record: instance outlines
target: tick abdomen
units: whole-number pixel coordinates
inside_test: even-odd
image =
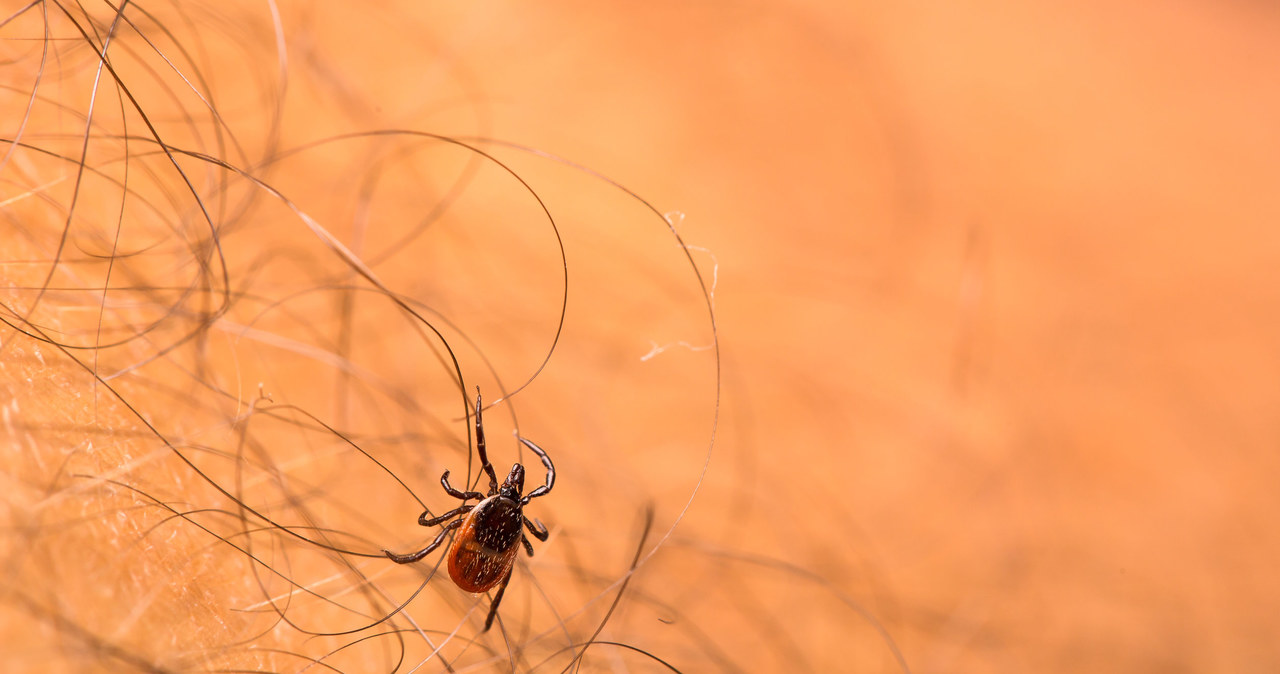
[[[450,577],[460,587],[469,592],[485,592],[504,578],[512,566],[522,534],[522,521],[520,509],[516,501],[499,494],[483,500],[468,514],[453,543],[447,558]]]

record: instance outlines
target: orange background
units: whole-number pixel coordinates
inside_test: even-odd
[[[516,669],[560,669],[567,661],[548,631],[578,643],[593,635],[639,547],[646,559],[600,637],[642,648],[684,671],[897,671],[889,635],[912,671],[1270,671],[1276,668],[1277,426],[1280,410],[1278,193],[1280,16],[1264,3],[1090,4],[1056,8],[984,3],[541,4],[282,6],[278,31],[260,3],[148,8],[115,42],[115,68],[168,142],[248,168],[362,257],[389,254],[375,269],[388,288],[431,307],[487,401],[533,377],[552,343],[564,290],[558,244],[541,209],[511,177],[455,147],[398,136],[334,141],[264,165],[263,158],[347,133],[405,128],[474,140],[530,183],[555,218],[569,271],[565,331],[547,366],[513,402],[522,432],[550,449],[560,471],[555,493],[529,506],[554,535],[516,575],[502,614],[512,630],[452,657],[461,665]],[[392,305],[341,288],[370,288],[277,197],[193,158],[182,159],[213,210],[237,301],[202,337],[153,362],[218,303],[218,291],[183,300],[167,284],[222,288],[221,273],[197,268],[209,229],[128,102],[104,87],[87,163],[135,187],[113,273],[151,290],[111,313],[121,334],[155,321],[156,331],[109,349],[62,352],[5,329],[6,524],[0,646],[16,672],[305,666],[239,646],[248,637],[301,653],[317,644],[246,609],[285,590],[205,532],[87,476],[109,477],[188,508],[228,506],[70,358],[131,372],[113,381],[136,408],[225,486],[237,477],[216,452],[244,448],[260,472],[242,494],[298,523],[278,475],[308,486],[308,516],[363,552],[423,545],[417,505],[365,458],[314,426],[253,416],[259,391],[345,430],[438,512],[451,505],[434,484],[441,469],[465,470],[463,403],[422,333]],[[93,328],[119,200],[105,180],[84,182],[65,255],[53,263],[70,202],[74,164],[19,150],[1,167],[7,308],[74,345],[107,344]],[[97,59],[67,18],[50,8],[51,43],[36,9],[3,28],[9,69],[4,138],[14,139],[32,90],[38,90],[25,142],[77,157]],[[423,578],[374,558],[334,559],[269,533],[263,558],[341,597],[358,586],[350,561],[401,602]],[[486,609],[439,581],[407,610],[423,626],[473,636]],[[492,139],[556,154],[622,184],[673,217],[690,259],[656,216],[594,176]],[[513,458],[507,406],[485,413],[500,474]],[[285,611],[322,632],[359,623],[302,599]],[[633,652],[594,646],[585,668],[659,669]],[[712,290],[721,351],[708,351],[711,331],[690,258]],[[391,658],[377,649],[330,662],[357,671],[384,671]],[[460,196],[410,244],[402,241],[458,183]],[[158,49],[179,66],[195,86],[167,73]],[[642,512],[653,506],[654,529],[641,543]],[[192,85],[218,110],[228,144]],[[122,161],[120,133],[141,137]]]

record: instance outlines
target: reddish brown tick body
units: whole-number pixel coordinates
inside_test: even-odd
[[[402,555],[382,550],[389,559],[402,564],[416,562],[440,546],[449,531],[461,528],[447,552],[449,574],[453,581],[466,592],[481,593],[498,586],[483,631],[487,631],[495,618],[520,546],[532,557],[533,547],[522,531],[524,527],[542,542],[550,535],[543,525],[524,516],[523,509],[531,499],[547,494],[555,483],[555,469],[546,452],[529,440],[520,437],[520,442],[538,455],[547,470],[546,483],[523,496],[524,467],[515,463],[505,481],[499,486],[494,469],[488,460],[482,423],[480,394],[477,390],[475,413],[477,451],[483,471],[489,476],[490,486],[488,494],[471,491],[464,492],[454,489],[448,481],[449,471],[444,472],[440,482],[447,493],[462,500],[481,499],[477,505],[463,505],[437,517],[429,517],[429,510],[418,517],[421,526],[435,526],[448,521],[431,544],[418,552]]]
[[[447,555],[449,576],[461,588],[470,592],[485,592],[505,578],[514,562],[522,535],[522,523],[519,503],[500,495],[487,498],[468,513]]]

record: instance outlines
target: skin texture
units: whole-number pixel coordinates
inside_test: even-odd
[[[643,650],[684,671],[902,671],[893,645],[914,671],[1274,671],[1280,532],[1275,525],[1278,271],[1278,18],[1267,3],[989,5],[981,3],[309,3],[222,3],[135,4],[115,34],[110,60],[133,100],[96,68],[111,9],[95,5],[82,33],[47,3],[4,25],[3,135],[59,155],[16,149],[0,166],[0,341],[0,670],[21,672],[252,671],[563,671],[667,671]],[[535,502],[554,535],[532,558],[517,554],[499,624],[477,639],[489,604],[445,579],[444,553],[396,566],[379,551],[420,549],[436,535],[413,517],[457,507],[435,482],[450,467],[460,489],[480,486],[461,391],[485,388],[494,462],[532,462],[510,431],[545,441],[562,473],[554,497]],[[597,178],[530,153],[485,144],[542,196],[561,230],[565,259],[540,204],[511,176],[454,145],[398,135],[309,144],[345,134],[392,128],[509,140],[567,157],[650,198],[683,234]],[[712,293],[721,345],[718,370],[705,302],[687,252]],[[272,186],[289,202],[204,159],[215,156]],[[201,154],[165,157],[134,104],[169,144]],[[390,298],[406,299],[447,337],[442,341]],[[332,242],[375,271],[380,291]],[[458,381],[443,342],[456,347],[465,382]]]

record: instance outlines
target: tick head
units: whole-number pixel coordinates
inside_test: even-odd
[[[520,464],[516,462],[513,466],[509,474],[500,489],[500,494],[505,497],[515,500],[519,500],[522,496],[524,483],[524,467]]]

